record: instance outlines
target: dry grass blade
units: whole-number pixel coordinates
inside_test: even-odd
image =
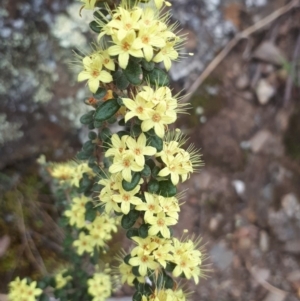
[[[249,36],[268,25],[273,22],[280,17],[300,5],[300,0],[293,0],[288,4],[275,11],[271,14],[236,35],[226,46],[215,58],[206,68],[189,89],[186,96],[185,96],[183,101],[188,102],[194,93],[205,80],[226,57],[237,44],[240,40],[249,38]]]

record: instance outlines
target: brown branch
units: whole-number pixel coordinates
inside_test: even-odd
[[[288,4],[280,8],[269,15],[243,31],[237,34],[225,47],[206,68],[189,89],[187,95],[183,98],[185,102],[189,101],[193,94],[206,79],[224,59],[238,43],[240,40],[249,38],[249,36],[268,25],[283,15],[300,5],[300,0],[293,0]]]

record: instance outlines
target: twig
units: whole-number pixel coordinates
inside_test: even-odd
[[[292,67],[291,71],[288,77],[286,84],[284,96],[284,106],[287,106],[291,97],[292,90],[293,86],[293,82],[295,77],[297,60],[300,54],[300,32],[297,39],[297,40],[295,49],[293,54]]]
[[[39,263],[36,259],[36,257],[33,253],[30,246],[30,243],[27,237],[27,233],[25,224],[24,219],[23,211],[22,206],[20,199],[18,199],[19,208],[20,213],[20,217],[19,228],[22,235],[23,244],[25,245],[25,249],[27,250],[28,255],[30,258],[32,262],[43,275],[49,274],[48,273],[41,257],[39,259]]]
[[[225,47],[206,68],[202,73],[192,85],[188,91],[187,95],[183,98],[185,102],[189,101],[193,94],[205,80],[215,69],[231,51],[238,43],[241,39],[247,39],[251,35],[274,21],[281,16],[285,14],[300,5],[300,0],[293,0],[288,4],[280,8],[269,15],[243,31],[235,36]]]
[[[250,263],[246,262],[246,267],[248,271],[255,280],[262,286],[267,290],[272,293],[285,297],[288,295],[288,292],[285,291],[277,288],[269,283],[265,280],[257,276],[253,267],[251,267]]]

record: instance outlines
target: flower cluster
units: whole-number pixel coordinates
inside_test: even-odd
[[[174,27],[168,26],[168,14],[160,17],[158,11],[150,7],[143,9],[136,6],[130,9],[125,7],[119,6],[116,10],[110,12],[111,20],[106,23],[99,19],[98,22],[102,29],[101,33],[99,35],[99,39],[105,36],[110,36],[112,41],[113,45],[108,48],[109,55],[114,56],[118,56],[118,62],[120,67],[124,69],[126,68],[130,57],[145,58],[147,62],[152,61],[156,63],[164,62],[165,67],[168,71],[171,66],[171,61],[178,59],[177,45],[181,42],[181,38],[173,32]],[[161,7],[160,1],[155,2]]]
[[[160,270],[160,266],[172,273],[174,277],[184,276],[185,278],[189,279],[193,278],[196,284],[199,282],[199,277],[202,277],[202,272],[199,267],[202,262],[203,254],[198,250],[199,240],[195,242],[191,239],[187,238],[183,242],[175,238],[164,238],[149,235],[145,238],[137,237],[132,237],[132,240],[138,245],[132,249],[128,257],[120,265],[120,271],[122,275],[122,283],[128,282],[127,283],[132,286],[136,277],[139,282],[143,282],[146,280],[140,278],[154,274],[156,270]]]
[[[68,161],[70,162],[56,163],[51,163],[49,167],[48,166],[48,170],[52,178],[59,180],[60,184],[66,184],[72,186],[79,187],[80,180],[82,179],[83,175],[83,174],[87,174],[89,177],[93,177],[95,175],[91,168],[89,167],[87,163],[78,163],[74,161]]]
[[[92,278],[87,281],[88,287],[88,293],[93,297],[92,301],[104,301],[111,295],[112,289],[112,283],[109,275],[108,275],[104,273],[95,273]]]
[[[66,286],[68,282],[72,280],[72,276],[68,275],[64,275],[67,273],[67,269],[62,270],[60,273],[59,273],[55,275],[55,279],[56,289],[60,289]]]
[[[30,283],[27,283],[26,279],[22,279],[22,281],[18,276],[14,281],[10,282],[9,287],[8,301],[36,301],[36,297],[37,298],[42,294],[42,290],[41,289],[36,287],[38,283],[34,281]]]
[[[148,86],[144,86],[142,91],[138,93],[134,99],[126,98],[122,99],[124,104],[128,110],[125,116],[125,120],[126,122],[135,116],[142,121],[141,128],[143,132],[147,132],[153,128],[157,136],[163,138],[165,134],[165,128],[167,125],[175,122],[177,118],[176,110],[178,105],[177,99],[173,97],[170,88],[166,87],[161,87],[155,90]]]
[[[151,6],[142,8],[136,5],[131,8],[126,1],[122,1],[121,5],[113,10],[106,6],[95,13],[95,20],[91,23],[94,30],[99,33],[99,39],[101,43],[94,52],[88,55],[79,56],[80,64],[84,69],[78,74],[78,81],[83,81],[87,80],[88,85],[92,93],[96,93],[101,83],[103,85],[112,83],[118,68],[127,69],[130,59],[134,58],[155,64],[163,62],[166,70],[170,69],[173,61],[177,60],[179,56],[179,50],[183,42],[183,38],[175,33],[177,24],[169,25],[170,16],[167,14],[161,14],[158,9]],[[84,3],[84,8],[91,9],[95,7],[96,0],[82,0]],[[167,6],[169,2],[162,0],[155,0],[156,7],[161,8],[164,2]]]
[[[112,238],[111,233],[117,231],[117,220],[104,214],[100,216],[97,216],[93,222],[86,224],[84,232],[80,232],[78,240],[75,240],[73,244],[77,249],[77,254],[81,255],[85,252],[93,254],[95,248],[101,248],[105,246],[106,242]],[[86,231],[89,234],[85,234]]]
[[[111,239],[111,233],[117,231],[117,222],[115,218],[110,217],[104,213],[101,214],[96,212],[89,198],[83,196],[79,197],[76,197],[72,199],[71,209],[65,211],[65,216],[68,217],[70,225],[85,231],[80,232],[79,237],[73,244],[77,249],[78,254],[81,255],[85,252],[93,254],[95,247],[103,247],[107,241]],[[92,221],[87,221],[87,213],[96,214]]]
[[[175,291],[171,289],[162,289],[160,290],[156,290],[149,296],[142,295],[142,301],[186,301],[186,295],[183,291],[182,289],[176,290]]]

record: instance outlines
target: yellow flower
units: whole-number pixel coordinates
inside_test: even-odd
[[[146,7],[143,11],[141,17],[139,21],[139,23],[141,26],[150,27],[154,25],[155,24],[157,24],[157,20],[158,16],[157,10],[155,10],[150,7]]]
[[[156,250],[153,253],[155,260],[159,262],[164,268],[166,268],[167,262],[172,260],[173,258],[172,254],[169,252],[173,249],[172,248],[171,244],[166,244],[162,246],[161,246]]]
[[[112,36],[114,44],[116,44],[108,48],[108,51],[109,55],[114,56],[118,56],[118,58],[119,66],[124,69],[127,67],[130,55],[134,57],[143,57],[143,53],[141,49],[143,45],[137,45],[140,47],[135,48],[134,46],[134,42],[136,39],[136,35],[135,31],[131,30],[126,35],[123,39],[119,40],[114,36]]]
[[[147,192],[144,193],[144,195],[146,200],[145,204],[144,202],[137,205],[135,209],[139,211],[145,211],[145,213],[144,218],[146,222],[148,222],[148,218],[152,217],[153,215],[158,213],[162,211],[162,208],[160,207],[160,203],[157,195],[154,195]]]
[[[137,140],[137,141],[131,137],[129,137],[126,141],[127,146],[130,151],[134,154],[136,163],[140,166],[144,168],[145,162],[145,157],[143,156],[151,156],[155,154],[156,153],[156,149],[155,148],[150,146],[146,146],[147,141],[146,138],[145,134],[141,133]]]
[[[79,0],[84,3],[84,4],[83,8],[88,9],[94,9],[95,7],[95,5],[98,0]]]
[[[146,254],[150,254],[153,251],[159,247],[159,245],[154,238],[149,236],[145,238],[136,237],[132,237],[133,242],[134,241],[139,245],[132,249],[131,253],[131,256],[136,256],[138,253],[143,252]]]
[[[153,236],[158,234],[160,232],[163,237],[166,238],[170,238],[170,231],[168,227],[169,226],[174,225],[178,222],[177,221],[176,219],[171,217],[167,217],[165,213],[163,212],[161,212],[156,215],[158,216],[153,216],[148,218],[147,222],[151,225],[148,231],[148,234]]]
[[[121,281],[123,285],[126,281],[128,284],[128,285],[133,286],[133,281],[134,281],[136,277],[135,276],[132,272],[132,266],[125,264],[127,263],[122,262],[119,267],[119,269],[121,276]]]
[[[67,271],[66,269],[62,271],[55,276],[55,281],[56,285],[55,288],[58,289],[63,288],[71,279],[72,281],[72,277],[70,275],[68,276],[64,276],[63,274]]]
[[[166,115],[166,111],[167,107],[166,108],[166,103],[159,103],[156,107],[149,112],[149,118],[142,121],[141,128],[143,132],[148,132],[152,127],[158,137],[163,138],[165,134],[165,125],[167,125],[175,122],[177,117],[173,116],[173,117]]]
[[[158,175],[161,177],[166,177],[169,175],[171,175],[171,180],[173,184],[173,185],[177,185],[179,182],[179,177],[181,174],[185,174],[185,172],[183,168],[182,167],[182,156],[179,154],[178,154],[174,157],[175,156],[170,156],[162,157],[163,162],[166,164],[166,167],[165,167],[160,171]]]
[[[178,204],[178,200],[175,197],[165,198],[161,196],[159,196],[159,202],[161,207],[166,214],[167,215],[176,219],[177,221],[179,217],[178,212],[180,212],[180,208]]]
[[[130,31],[137,30],[139,29],[139,24],[138,22],[140,18],[142,13],[142,9],[137,7],[136,7],[130,11],[122,7],[118,7],[117,11],[113,16],[113,20],[108,23],[105,27],[106,28],[112,28],[115,36],[118,41],[119,41],[123,40]]]
[[[120,138],[117,134],[113,134],[111,138],[112,148],[108,149],[105,154],[105,157],[120,155],[122,155],[126,149],[126,140],[127,140],[129,136],[128,135],[124,135]]]
[[[190,239],[186,239],[182,242],[175,238],[173,238],[173,243],[174,247],[173,252],[173,258],[171,261],[176,264],[176,266],[172,273],[176,277],[180,276],[183,272],[187,279],[194,278],[195,283],[198,284],[200,278],[203,274],[202,269],[199,268],[202,263],[203,259],[203,254],[197,249],[202,239],[198,239],[194,242]]]
[[[21,281],[19,277],[18,276],[15,280],[9,283],[9,289],[8,300],[11,301],[36,301],[36,297],[40,296],[42,294],[42,290],[41,289],[36,287],[37,283],[38,282],[34,281],[29,284],[26,283],[26,279],[22,279]]]
[[[145,58],[148,62],[152,60],[155,47],[159,48],[163,48],[166,44],[163,38],[157,35],[158,30],[158,26],[155,24],[151,27],[141,26],[138,35],[137,39],[134,41],[133,46],[136,48],[142,48],[144,53]]]
[[[140,190],[140,186],[138,185],[131,191],[125,191],[122,187],[119,191],[119,194],[116,194],[112,196],[112,198],[116,203],[120,203],[121,207],[121,210],[123,214],[128,214],[130,210],[130,206],[131,204],[136,205],[140,204],[142,202],[141,199],[135,196],[139,191]]]
[[[176,60],[178,57],[178,53],[174,48],[174,46],[176,42],[167,42],[165,47],[162,48],[156,55],[153,59],[154,62],[157,63],[163,62],[166,69],[167,70],[169,70],[171,68],[172,60]]]
[[[84,71],[80,72],[78,76],[78,81],[81,81],[88,80],[88,84],[90,89],[92,93],[95,93],[99,87],[99,83],[101,82],[106,83],[110,83],[113,79],[111,75],[111,74],[104,70],[102,70],[103,68],[103,59],[99,54],[97,55],[87,56],[83,59]]]
[[[105,206],[105,212],[108,214],[110,214],[112,210],[116,211],[117,212],[121,212],[121,210],[117,202],[115,202],[113,198],[114,192],[110,190],[111,191],[106,191],[104,194],[103,191],[105,189],[102,189],[101,193],[99,198],[101,202],[102,203],[100,204]]]
[[[185,295],[182,289],[174,291],[171,289],[159,289],[161,290],[156,289],[155,290],[151,295],[147,296],[143,295],[142,297],[142,301],[185,301],[187,300]]]
[[[125,116],[125,122],[136,116],[140,120],[145,120],[149,118],[149,114],[154,105],[150,102],[144,99],[138,94],[134,100],[127,98],[122,98],[122,100],[127,109],[129,109]]]
[[[129,151],[125,151],[122,155],[118,155],[114,157],[114,161],[113,163],[109,168],[109,172],[112,173],[117,173],[121,172],[122,176],[127,182],[131,182],[132,178],[132,171],[137,172],[141,171],[144,168],[140,166],[135,162],[135,156]]]
[[[159,265],[155,260],[153,255],[149,255],[148,252],[145,252],[141,250],[141,251],[136,254],[138,255],[134,257],[129,260],[129,264],[133,266],[137,266],[139,267],[138,270],[140,275],[142,276],[146,276],[147,274],[147,270],[149,269],[154,270],[159,267]]]
[[[104,301],[111,295],[112,289],[112,285],[111,281],[110,276],[103,273],[95,273],[92,278],[87,281],[88,287],[88,294],[95,298],[91,299],[94,301]]]
[[[155,4],[158,9],[160,9],[163,5],[164,4],[167,6],[171,6],[171,3],[165,0],[154,0]]]
[[[87,235],[83,232],[81,232],[79,236],[79,239],[74,241],[73,244],[76,248],[77,246],[77,252],[80,256],[81,255],[85,252],[92,254],[93,252],[93,246],[92,237],[89,235]]]
[[[115,65],[114,60],[109,56],[111,55],[109,55],[107,50],[103,50],[105,51],[100,51],[99,53],[102,58],[103,61],[103,65],[109,70],[114,71],[115,69]]]

